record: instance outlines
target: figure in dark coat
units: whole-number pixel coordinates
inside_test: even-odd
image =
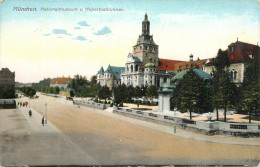
[[[44,116],[42,119],[42,124],[44,127]]]

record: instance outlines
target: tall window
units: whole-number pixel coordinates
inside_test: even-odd
[[[138,65],[135,65],[135,71],[138,71]]]
[[[237,80],[237,75],[238,73],[236,69],[231,69],[230,72],[230,76],[231,80],[234,80],[232,81]]]

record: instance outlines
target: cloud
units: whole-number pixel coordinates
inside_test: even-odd
[[[94,33],[96,35],[104,35],[112,33],[111,32],[110,28],[106,26]]]
[[[91,43],[94,41],[90,40],[88,41]]]
[[[81,21],[76,24],[79,24],[81,26],[91,26],[85,21]]]
[[[68,33],[67,30],[61,29],[53,29],[52,33],[55,34],[62,34],[71,36],[72,35]]]
[[[50,36],[52,34],[41,34],[44,36]]]
[[[41,29],[36,29],[32,32],[41,32]]]
[[[88,40],[83,36],[78,36],[74,39],[82,41]]]
[[[80,27],[74,27],[74,29],[83,29]]]

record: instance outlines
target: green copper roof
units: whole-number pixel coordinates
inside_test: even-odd
[[[157,91],[162,92],[172,92],[175,87],[175,85],[172,85],[166,82],[165,82],[161,84],[159,90]]]
[[[145,67],[155,67],[155,64],[153,63],[147,63],[146,62]]]
[[[122,73],[120,72],[125,70],[125,67],[122,67],[110,66],[110,64],[104,73],[112,73],[113,75],[116,79],[120,79],[121,74]]]
[[[165,72],[173,75],[175,75],[174,71],[167,71]]]
[[[213,79],[213,77],[209,74],[201,70],[195,69],[193,69],[200,78],[205,79]],[[174,82],[176,80],[182,79],[184,75],[188,72],[189,69],[185,70],[179,73],[172,78],[171,77],[171,82]]]
[[[141,63],[140,59],[136,56],[133,56],[134,61],[138,63]]]
[[[155,45],[157,44],[153,41],[153,37],[149,35],[150,36],[146,35],[143,35],[139,36],[139,37],[137,41],[138,44],[148,44]]]
[[[99,71],[98,74],[102,74],[103,76],[104,72],[103,66],[102,66]]]

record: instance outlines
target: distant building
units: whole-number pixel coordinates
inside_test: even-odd
[[[56,86],[60,88],[60,90],[69,91],[68,84],[69,86],[69,84],[72,80],[72,79],[68,77],[69,78],[62,77],[61,78],[57,78],[53,79],[50,85],[52,87],[56,87]]]
[[[120,78],[122,70],[123,71],[124,71],[124,67],[111,66],[109,65],[105,71],[104,71],[103,67],[101,67],[96,76],[97,76],[97,84],[98,82],[101,86],[105,86],[106,85],[111,89],[114,87],[112,86],[116,86],[121,84]]]
[[[146,13],[144,19],[142,22],[142,33],[139,37],[137,41],[136,45],[133,46],[133,52],[128,54],[127,59],[125,66],[125,70],[121,73],[121,82],[127,85],[131,85],[135,87],[138,86],[147,86],[154,85],[158,88],[161,83],[166,82],[170,83],[170,78],[175,75],[174,71],[175,64],[182,61],[171,60],[167,59],[162,59],[158,57],[159,47],[154,41],[152,35],[150,35],[150,22]]]
[[[227,52],[230,63],[229,71],[230,73],[230,77],[233,82],[239,84],[243,82],[244,76],[244,71],[246,67],[246,65],[250,60],[255,58],[260,52],[260,47],[257,45],[255,45],[243,42],[237,41],[235,43],[231,43],[225,51]],[[205,71],[211,75],[213,75],[213,70],[214,68],[212,60],[209,60],[205,65]]]
[[[174,72],[176,73],[176,74],[188,69],[190,69],[193,64],[193,67],[196,69],[203,70],[204,72],[205,68],[205,64],[207,61],[207,59],[203,59],[201,60],[198,58],[197,60],[193,60],[193,56],[191,53],[189,61],[185,62],[180,62],[175,64]]]
[[[7,99],[14,98],[15,96],[15,89],[14,91],[15,83],[15,72],[11,72],[8,68],[2,68],[2,70],[0,72],[0,99]]]
[[[2,70],[0,72],[0,86],[4,87],[8,86],[6,87],[14,87],[15,83],[15,72],[11,72],[8,68],[2,68]]]

